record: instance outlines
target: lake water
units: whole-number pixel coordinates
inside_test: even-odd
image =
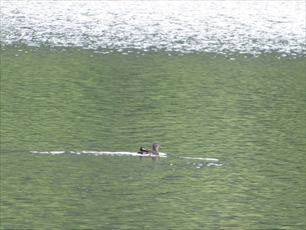
[[[88,2],[23,2],[3,1],[1,5],[1,166],[1,229],[262,229],[305,229],[305,19],[305,2]],[[154,141],[160,142],[164,154],[160,157],[140,156],[136,154],[140,146],[150,148]]]
[[[77,46],[95,49],[112,48],[118,50],[125,48],[134,48],[143,50],[162,49],[173,51],[188,51],[217,52],[223,53],[230,52],[236,52],[257,54],[261,52],[280,51],[290,55],[305,53],[305,1],[272,1],[268,2],[262,1],[239,1],[235,2],[217,1],[176,1],[172,2],[144,1],[120,2],[100,1],[88,2],[68,1],[64,2],[60,1],[41,2],[37,1],[3,1],[1,5],[1,41],[7,44],[13,44],[17,42],[21,42],[31,45],[39,46],[43,44],[65,46]]]

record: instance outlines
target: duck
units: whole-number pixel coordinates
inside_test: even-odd
[[[146,154],[159,155],[158,149],[163,147],[161,145],[157,143],[153,143],[152,148],[154,150],[150,150],[143,148],[145,147],[140,147],[140,151],[139,149],[138,154]]]

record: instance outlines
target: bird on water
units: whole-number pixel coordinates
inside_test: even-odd
[[[161,145],[157,143],[153,143],[152,148],[152,150],[145,149],[144,147],[140,147],[140,150],[137,152],[140,154],[146,154],[159,155],[158,149],[163,147]]]

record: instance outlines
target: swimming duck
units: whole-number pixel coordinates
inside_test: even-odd
[[[138,153],[141,154],[146,154],[159,155],[158,149],[163,147],[161,145],[157,143],[153,143],[152,148],[154,150],[150,150],[143,148],[145,147],[140,147],[140,149]]]

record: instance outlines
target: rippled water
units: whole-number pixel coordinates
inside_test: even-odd
[[[303,57],[278,59],[273,55],[262,55],[258,58],[244,58],[245,55],[232,55],[233,61],[223,55],[192,53],[179,56],[177,52],[147,52],[143,55],[124,55],[114,51],[105,56],[85,49],[69,48],[29,47],[25,45],[7,46],[1,52],[1,153],[1,226],[5,229],[27,228],[36,229],[187,229],[305,229],[305,61]],[[132,155],[142,146],[149,148],[154,141],[160,142],[169,157],[136,157]]]
[[[5,44],[12,44],[19,42],[37,46],[43,45],[60,46],[80,46],[95,49],[112,48],[120,50],[124,48],[151,49],[162,49],[173,51],[189,52],[193,51],[218,52],[222,53],[231,52],[242,52],[257,54],[261,52],[280,51],[289,54],[305,54],[305,1],[291,2],[261,1],[245,2],[241,1],[233,2],[180,1],[172,2],[145,1],[113,2],[108,1],[104,2],[97,1],[89,2],[70,2],[54,1],[50,2],[28,1],[23,2],[9,1],[2,1],[1,6],[1,41]]]

